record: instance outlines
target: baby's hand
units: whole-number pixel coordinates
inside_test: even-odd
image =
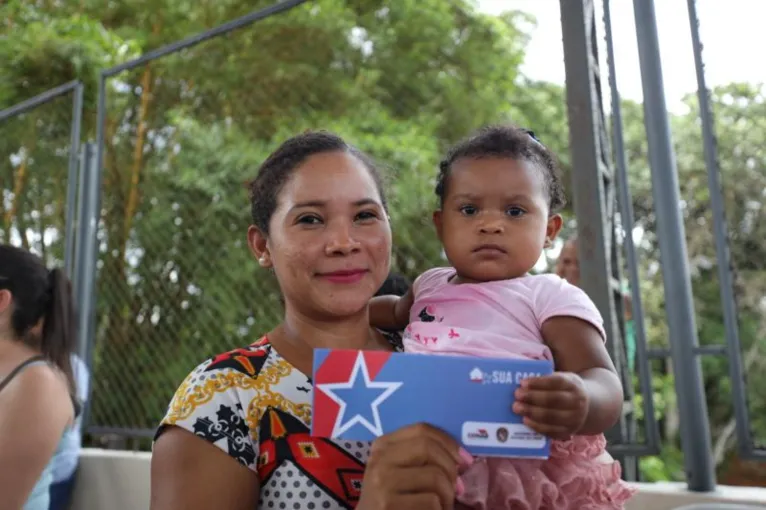
[[[528,378],[522,381],[520,386],[515,393],[514,412],[524,417],[524,424],[537,432],[553,439],[568,440],[582,427],[588,414],[589,406],[589,401],[584,382],[580,376],[571,372],[556,372],[548,376]]]

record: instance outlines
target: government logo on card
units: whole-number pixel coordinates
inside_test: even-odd
[[[480,384],[490,384],[519,385],[523,379],[534,377],[539,377],[544,375],[542,372],[521,370],[520,371],[502,370],[493,370],[490,372],[484,371],[475,366],[469,373],[469,381]]]
[[[475,430],[467,433],[467,437],[471,439],[487,439],[489,438],[489,434],[486,428],[479,428]]]

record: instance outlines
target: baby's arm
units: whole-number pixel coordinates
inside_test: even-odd
[[[623,391],[620,379],[605,346],[600,332],[592,325],[584,320],[567,316],[553,316],[542,324],[542,336],[552,352],[557,371],[575,373],[582,379],[588,403],[587,413],[583,424],[577,432],[578,435],[593,435],[603,433],[614,425],[619,419],[622,411]]]
[[[369,305],[370,324],[375,327],[386,330],[395,330],[400,331],[405,329],[409,321],[409,312],[414,300],[411,288],[404,296],[386,295],[372,298]]]

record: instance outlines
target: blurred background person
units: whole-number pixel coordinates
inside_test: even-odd
[[[572,285],[579,286],[580,278],[580,274],[579,257],[576,236],[571,236],[564,244],[555,265],[554,271],[557,275],[566,280]],[[636,347],[635,349],[635,339],[634,324],[632,316],[632,302],[630,288],[625,284],[622,289],[622,296],[624,305],[626,358],[629,369],[632,371],[634,366]]]
[[[71,363],[71,356],[75,339],[75,318],[71,296],[71,286],[62,270],[56,269],[49,271],[38,257],[25,250],[0,244],[0,510],[48,510],[53,467],[51,461],[68,427],[72,425],[79,411],[79,406],[74,397],[74,381]]]
[[[408,281],[402,274],[391,272],[375,295],[375,296],[390,295],[402,296],[406,293],[410,286]]]

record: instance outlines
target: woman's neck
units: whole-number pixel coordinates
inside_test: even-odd
[[[13,366],[24,359],[41,354],[41,350],[33,348],[25,343],[7,335],[0,334],[0,373],[5,364]]]
[[[367,311],[341,319],[333,321],[313,319],[297,311],[287,308],[284,321],[280,327],[283,339],[298,347],[302,345],[311,348],[356,349],[370,348],[375,338],[369,323],[369,317]]]
[[[313,363],[314,348],[320,348],[360,350],[390,349],[390,346],[382,335],[376,334],[370,326],[367,312],[335,321],[313,319],[286,307],[285,320],[268,335],[271,344],[282,357],[306,376],[311,378]]]

